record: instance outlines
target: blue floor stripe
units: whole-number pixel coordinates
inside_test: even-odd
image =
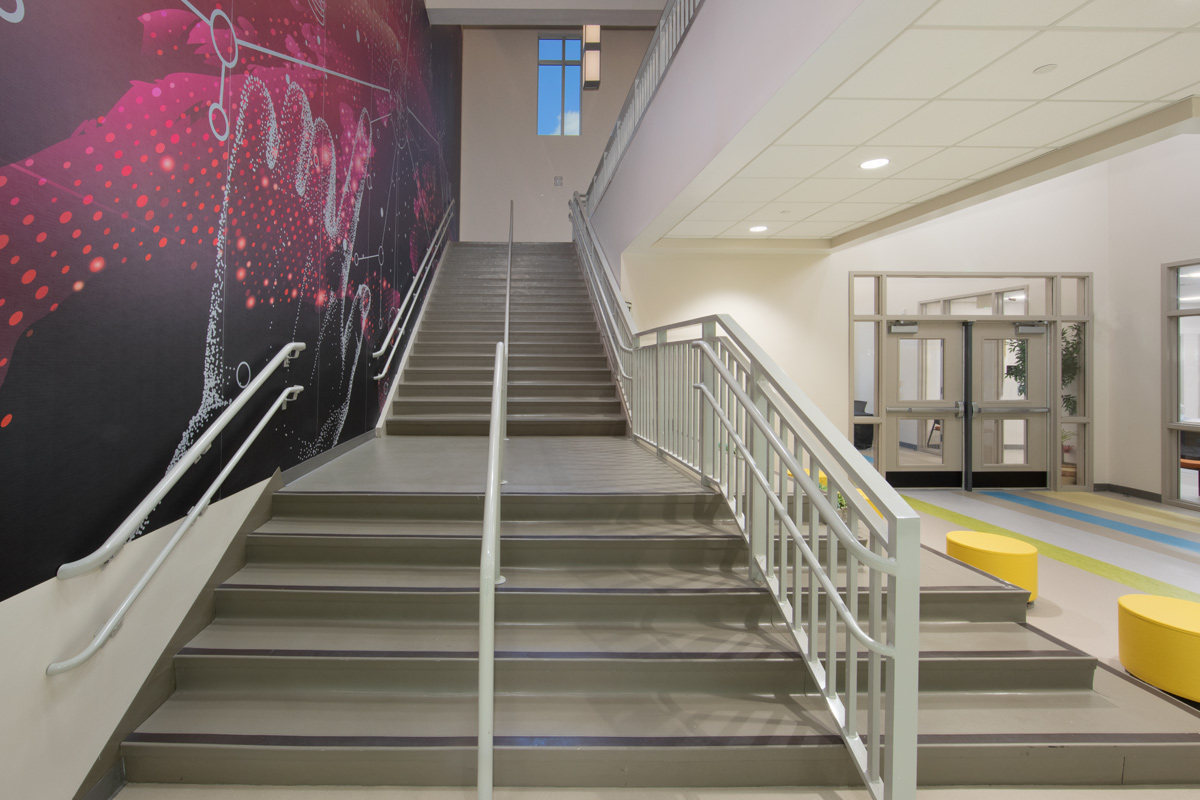
[[[1003,492],[986,491],[979,493],[986,496],[1008,501],[1120,532],[1137,537],[1195,552],[1200,554],[1200,543],[1133,525],[1110,520],[1105,518],[1064,508],[1045,502],[1026,497],[1013,495]]]

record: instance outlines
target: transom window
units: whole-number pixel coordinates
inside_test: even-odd
[[[580,115],[582,80],[582,41],[580,37],[555,36],[541,36],[538,43],[538,110],[537,123],[538,135],[560,135],[575,136],[580,135]]]

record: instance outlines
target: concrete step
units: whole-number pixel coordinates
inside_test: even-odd
[[[603,414],[617,416],[622,415],[620,402],[614,397],[606,398],[552,397],[514,397],[510,395],[507,408],[509,421],[537,414]],[[392,404],[392,415],[397,417],[457,414],[482,415],[486,417],[490,414],[490,397],[465,397],[449,396],[423,398],[399,397]]]
[[[523,367],[511,367],[508,371],[509,381],[517,382],[587,383],[594,384],[611,380],[611,374],[607,368],[539,368]],[[479,366],[477,367],[406,367],[403,380],[412,383],[429,382],[444,383],[489,381],[493,376],[493,366]]]
[[[509,351],[510,359],[521,356],[605,356],[605,349],[598,339],[590,343],[565,343],[549,341],[532,343],[526,342],[519,343],[512,341],[510,336]],[[431,342],[419,341],[414,344],[411,352],[411,356],[455,356],[462,355],[485,356],[490,355],[494,357],[496,340],[481,339],[474,341],[446,342]]]
[[[519,368],[574,369],[591,369],[595,370],[608,369],[607,357],[602,354],[594,355],[552,355],[521,353],[512,353],[510,349],[508,360],[509,372]],[[423,368],[490,367],[494,365],[495,355],[454,353],[436,354],[420,354],[414,351],[409,357],[408,367]]]
[[[611,383],[565,383],[509,382],[508,393],[510,402],[520,398],[535,397],[560,397],[616,399],[615,386]],[[397,398],[441,397],[452,396],[460,398],[483,398],[490,400],[493,383],[489,381],[445,383],[430,382],[420,383],[400,383],[397,388]]]
[[[624,436],[628,427],[623,413],[587,413],[564,409],[522,414],[509,412],[507,419],[507,432],[509,436]],[[389,416],[385,423],[387,435],[400,436],[487,436],[490,430],[490,412],[474,413],[463,412],[440,414],[407,414],[403,416]]]
[[[496,779],[500,785],[645,786],[840,786],[857,784],[857,777],[818,697],[794,693],[781,702],[767,693],[710,694],[681,691],[657,692],[498,694],[496,700]],[[477,701],[471,694],[410,695],[385,692],[296,692],[284,688],[261,692],[181,691],[154,713],[121,747],[131,781],[313,784],[472,785]],[[918,776],[923,785],[1135,784],[1200,781],[1200,743],[1192,732],[1196,720],[1184,710],[1164,703],[1147,710],[1141,690],[1123,677],[1103,671],[1097,675],[1098,692],[1046,691],[1000,693],[921,692]]]

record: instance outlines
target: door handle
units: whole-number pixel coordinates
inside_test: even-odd
[[[964,415],[964,406],[962,401],[955,401],[954,406],[944,406],[938,407],[934,406],[914,407],[886,407],[886,411],[890,413],[923,413],[952,412],[956,418],[962,418]]]
[[[1050,409],[1046,407],[1018,408],[980,408],[976,407],[975,413],[998,415],[1020,415],[1049,413]]]

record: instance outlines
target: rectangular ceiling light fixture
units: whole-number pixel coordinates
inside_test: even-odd
[[[583,25],[583,90],[596,90],[600,88],[600,25]]]

